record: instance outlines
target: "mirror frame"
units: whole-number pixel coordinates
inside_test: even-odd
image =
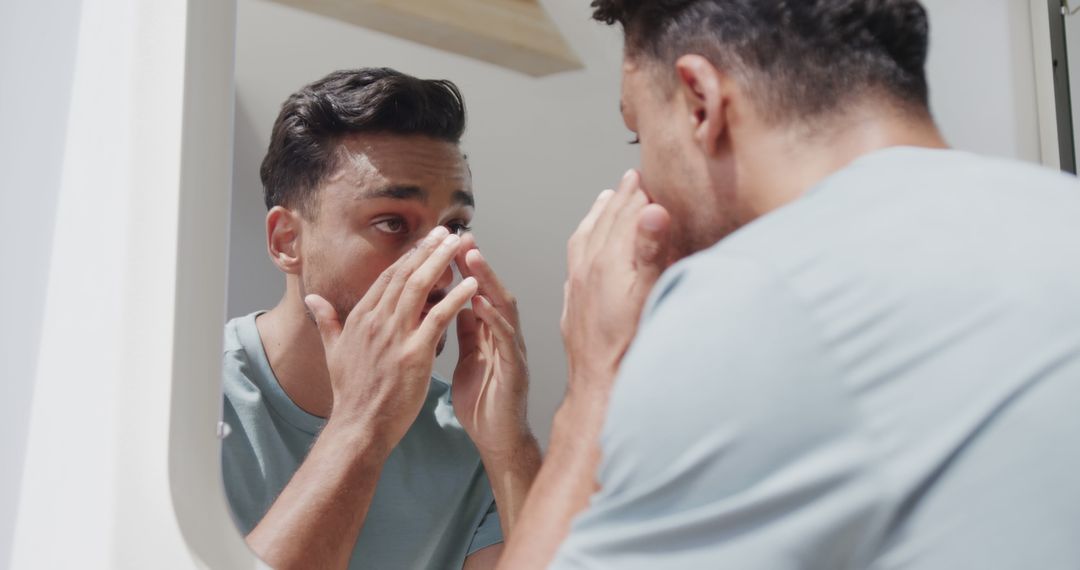
[[[1034,44],[1034,70],[1036,83],[1042,160],[1044,165],[1073,174],[1077,173],[1076,154],[1065,30],[1066,5],[1063,0],[1029,0]]]

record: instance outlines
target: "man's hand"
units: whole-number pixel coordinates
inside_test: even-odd
[[[381,275],[352,310],[343,327],[331,304],[317,295],[308,295],[305,301],[315,318],[324,346],[334,399],[329,422],[357,426],[372,434],[377,434],[379,447],[387,454],[403,437],[418,415],[426,398],[438,341],[458,312],[477,292],[477,280],[469,277],[460,283],[422,319],[422,313],[429,294],[458,251],[461,239],[440,226]]]
[[[430,292],[457,252],[461,241],[440,226],[381,275],[341,325],[332,305],[315,294],[304,299],[316,320],[325,351],[334,399],[330,418],[300,467],[253,531],[247,537],[248,544],[268,565],[282,570],[296,568],[346,568],[371,503],[385,461],[419,414],[427,394],[437,343],[456,314],[477,291],[476,279],[465,279],[422,319],[422,313]]]
[[[533,439],[526,420],[527,399],[529,378],[526,360],[526,352],[516,301],[502,284],[475,244],[474,238],[468,234],[456,262],[463,276],[476,278],[480,293],[472,298],[474,308],[462,310],[458,316],[459,361],[453,376],[453,400],[458,419],[482,454],[509,455],[524,441]]]
[[[452,399],[460,422],[479,450],[498,505],[504,536],[509,535],[540,464],[539,447],[529,428],[526,417],[529,379],[524,341],[516,302],[479,251],[472,236],[466,235],[456,262],[463,277],[477,279],[480,293],[472,298],[473,308],[461,311],[458,316],[459,362],[454,372]]]
[[[525,503],[515,535],[510,537],[499,567],[513,570],[547,568],[569,530],[572,518],[586,507],[596,485],[595,478],[600,456],[598,441],[616,371],[636,332],[645,299],[666,266],[670,217],[664,208],[651,203],[641,187],[637,171],[629,171],[616,192],[604,191],[570,240],[568,251],[568,278],[565,288],[565,302],[561,325],[568,356],[570,372],[567,395],[556,416],[547,456]]]
[[[641,187],[639,174],[632,169],[623,178],[617,191],[604,191],[571,238],[568,247],[568,271],[561,327],[570,367],[570,392],[586,391],[606,400],[620,362],[635,335],[643,306],[647,296],[666,266],[670,217],[663,207],[651,203]]]

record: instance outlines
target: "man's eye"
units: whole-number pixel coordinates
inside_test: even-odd
[[[390,234],[402,234],[407,232],[407,227],[403,219],[397,218],[389,218],[376,222],[373,226],[383,232]]]
[[[451,233],[459,235],[470,232],[473,229],[463,221],[455,221],[446,224],[446,226]]]

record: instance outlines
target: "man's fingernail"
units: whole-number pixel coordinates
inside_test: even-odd
[[[447,235],[450,231],[444,226],[440,225],[432,229],[432,230],[428,235],[434,238],[439,239]]]
[[[630,169],[628,170],[627,170],[623,177],[624,181],[628,180],[633,176],[634,176],[636,172],[635,169]]]

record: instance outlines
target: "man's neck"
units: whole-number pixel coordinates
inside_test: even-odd
[[[830,176],[845,168],[857,159],[879,150],[902,146],[943,149],[949,148],[932,119],[881,108],[870,108],[850,112],[827,130],[812,135],[797,129],[763,129],[759,135],[751,138],[752,150],[736,157],[737,170],[743,195],[749,197],[749,213],[751,217],[764,215],[796,199]]]
[[[306,412],[319,417],[329,417],[333,403],[333,394],[321,339],[316,326],[307,315],[306,309],[291,278],[284,296],[278,305],[257,319],[256,324],[269,362],[276,378],[291,400]]]

